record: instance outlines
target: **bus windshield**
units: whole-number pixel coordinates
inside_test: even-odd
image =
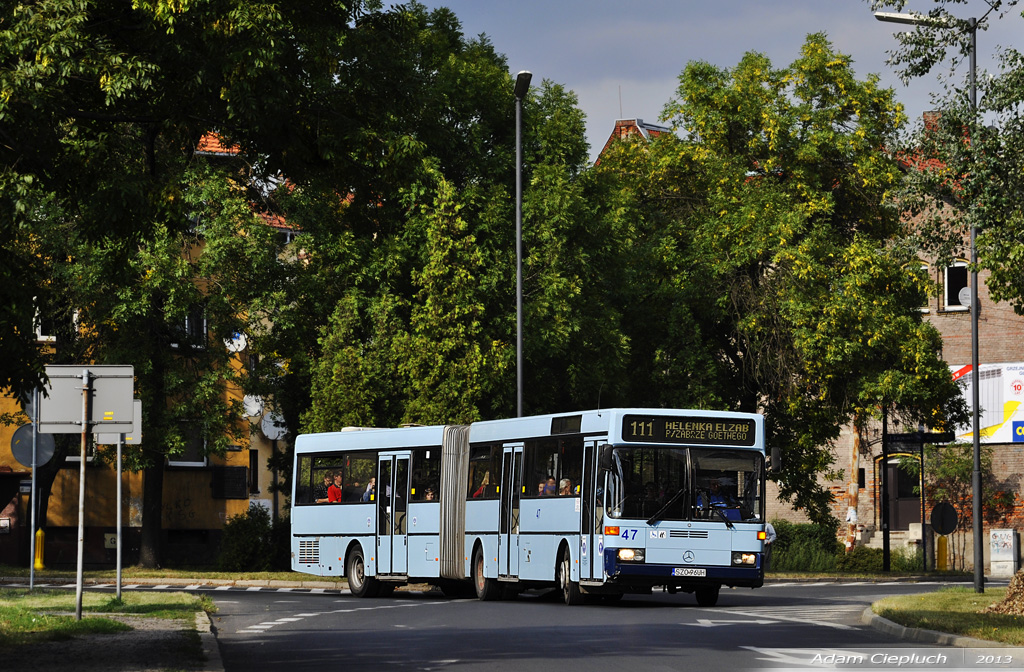
[[[660,520],[706,520],[724,522],[760,522],[762,518],[762,496],[763,456],[757,452],[729,449],[633,445],[615,447],[610,471],[606,481],[606,503],[609,515],[614,518],[646,519],[651,523]]]

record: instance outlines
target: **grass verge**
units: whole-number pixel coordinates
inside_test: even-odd
[[[990,613],[980,613],[982,609],[1005,598],[1006,589],[988,589],[983,593],[976,593],[972,588],[951,587],[933,593],[887,597],[871,605],[874,612],[880,616],[901,625],[990,640],[1018,646],[1024,646],[1024,616],[1018,616]]]
[[[77,635],[94,634],[109,634],[131,630],[130,626],[103,616],[85,616],[89,614],[130,614],[153,618],[178,619],[183,621],[183,628],[187,628],[193,622],[195,611],[216,611],[212,602],[207,596],[195,596],[178,592],[137,592],[123,593],[120,600],[109,594],[88,592],[83,594],[82,604],[83,620],[75,620],[76,594],[68,591],[29,591],[21,589],[0,589],[0,649],[38,642],[66,640]]]

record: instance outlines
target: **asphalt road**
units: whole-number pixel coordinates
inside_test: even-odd
[[[716,608],[699,608],[691,595],[658,593],[648,596],[628,596],[620,602],[567,607],[554,594],[528,593],[514,601],[480,602],[474,599],[452,600],[435,593],[399,592],[388,598],[360,599],[341,594],[283,591],[231,591],[212,595],[220,611],[213,617],[226,672],[318,670],[528,670],[535,672],[574,670],[735,670],[790,666],[811,654],[853,649],[876,651],[921,648],[912,643],[895,640],[860,623],[861,612],[873,601],[889,594],[934,591],[940,583],[829,583],[823,584],[772,584],[760,589],[724,589]]]

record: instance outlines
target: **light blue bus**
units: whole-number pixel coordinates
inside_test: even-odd
[[[321,576],[346,576],[352,593],[363,598],[383,594],[404,583],[432,583],[451,595],[472,589],[482,601],[508,597],[530,588],[557,587],[568,605],[580,603],[587,595],[612,601],[628,593],[649,593],[656,587],[695,594],[700,606],[714,606],[721,586],[759,587],[763,584],[765,459],[764,423],[761,415],[697,410],[649,409],[610,409],[479,422],[469,425],[350,430],[299,436],[296,442],[292,500],[292,569]]]

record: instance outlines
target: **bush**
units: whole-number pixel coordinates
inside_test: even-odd
[[[777,538],[773,545],[771,565],[771,571],[808,571],[821,572],[834,571],[836,567],[837,552],[842,547],[836,538],[837,524],[831,525],[796,523],[783,520],[773,520],[772,524],[776,531]]]
[[[883,550],[878,548],[872,548],[857,546],[848,553],[841,553],[838,559],[836,568],[840,571],[855,573],[878,573],[883,571]],[[923,564],[923,554],[919,548],[901,547],[890,548],[890,571],[904,573],[922,572]]]
[[[218,559],[218,568],[223,571],[268,571],[272,568],[274,555],[273,528],[269,511],[256,503],[251,503],[246,513],[233,516],[226,523],[223,531]]]

